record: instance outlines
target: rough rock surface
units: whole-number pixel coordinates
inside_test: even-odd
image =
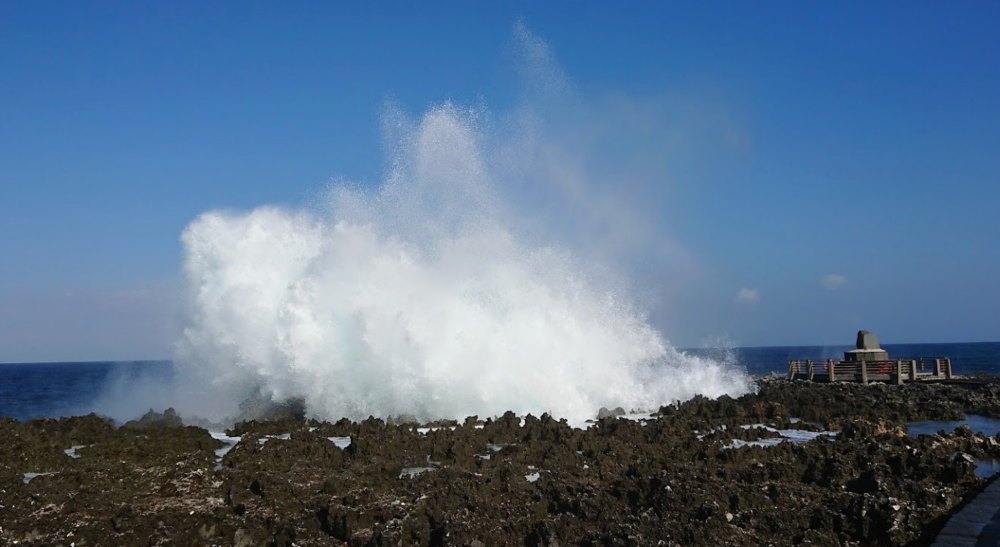
[[[874,333],[864,330],[860,330],[857,335],[856,348],[860,350],[871,350],[880,349],[878,338]]]
[[[901,426],[908,420],[958,418],[965,412],[1000,417],[1000,385],[952,386],[922,384],[901,386],[764,381],[755,395],[714,400],[701,398],[660,409],[659,416],[644,423],[608,415],[583,431],[547,416],[519,418],[510,413],[495,419],[439,422],[420,429],[408,420],[319,423],[290,418],[239,423],[227,434],[243,438],[220,460],[215,452],[227,445],[200,428],[180,425],[174,413],[152,414],[119,429],[97,416],[19,422],[0,419],[0,544],[84,547],[102,545],[254,546],[385,545],[916,545],[926,543],[951,512],[986,484],[975,475],[973,457],[1000,457],[1000,441],[965,430],[911,438]],[[799,444],[729,448],[734,439],[750,441],[775,435],[766,429],[738,427],[763,423],[778,429],[833,429],[839,434]],[[27,480],[25,473],[52,473]]]

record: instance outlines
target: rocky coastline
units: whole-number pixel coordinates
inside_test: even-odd
[[[119,426],[95,415],[25,422],[0,419],[0,544],[81,547],[105,545],[280,547],[334,545],[676,545],[747,546],[770,545],[927,545],[950,515],[992,480],[976,476],[976,459],[1000,458],[1000,440],[960,428],[953,432],[910,436],[903,425],[909,421],[958,419],[968,413],[1000,418],[1000,386],[996,383],[875,385],[797,382],[771,378],[759,380],[757,393],[738,398],[697,399],[661,408],[646,419],[621,417],[610,411],[583,430],[547,416],[500,417],[418,425],[405,420],[320,423],[287,415],[238,423],[224,434],[185,424],[171,410]],[[789,429],[813,439],[805,442],[778,442]]]

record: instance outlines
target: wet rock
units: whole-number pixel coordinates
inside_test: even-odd
[[[254,547],[262,544],[262,542],[255,538],[251,532],[244,528],[240,528],[235,531],[233,542],[233,547]]]
[[[300,398],[293,398],[275,401],[271,396],[263,394],[259,387],[253,391],[249,397],[239,404],[240,413],[235,421],[268,420],[275,420],[288,419],[301,422],[305,420],[305,400]]]
[[[626,413],[622,407],[618,407],[612,410],[610,410],[605,407],[601,407],[598,412],[597,419],[600,420],[607,418],[612,418],[625,415]]]
[[[144,429],[154,427],[182,427],[184,424],[173,408],[168,408],[163,413],[159,413],[151,409],[138,420],[127,421],[122,427],[130,429]]]
[[[488,545],[907,545],[934,532],[931,527],[986,483],[975,476],[974,457],[1000,457],[1000,441],[965,430],[910,438],[901,427],[909,419],[944,419],[997,406],[1000,386],[867,386],[761,380],[757,392],[738,398],[698,399],[662,407],[660,417],[643,424],[607,415],[583,431],[547,415],[519,417],[509,412],[496,419],[436,422],[423,429],[406,420],[319,423],[285,415],[241,421],[228,434],[242,436],[217,469],[215,451],[222,445],[201,428],[177,425],[169,412],[147,414],[132,426],[117,428],[96,416],[22,423],[0,419],[0,538],[39,545],[147,544],[154,536],[161,545]],[[732,449],[732,442],[774,439],[773,429],[798,428],[817,431],[827,427],[839,429],[836,439]],[[28,472],[53,472],[24,484],[22,478]],[[63,451],[78,444],[78,460]],[[350,438],[345,449],[330,440]]]

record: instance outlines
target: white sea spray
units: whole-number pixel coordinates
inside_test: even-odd
[[[445,102],[413,120],[392,107],[384,115],[390,169],[377,187],[338,183],[329,188],[321,205],[302,209],[266,206],[247,212],[209,211],[196,218],[182,233],[187,290],[184,325],[175,356],[183,411],[215,418],[235,415],[238,403],[256,390],[276,400],[303,398],[308,416],[330,420],[406,414],[425,419],[496,415],[508,410],[573,418],[592,417],[600,406],[649,409],[696,395],[738,395],[749,390],[744,370],[732,363],[680,354],[651,324],[616,264],[595,259],[586,247],[589,237],[549,238],[561,229],[546,230],[545,204],[534,201],[530,212],[511,194],[512,178],[535,168],[538,151],[552,146],[520,122],[497,129],[483,108],[464,108]],[[573,188],[575,201],[599,200],[562,178],[555,186]],[[526,179],[545,185],[551,166]],[[557,208],[560,192],[538,192]]]

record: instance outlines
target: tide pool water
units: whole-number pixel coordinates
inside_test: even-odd
[[[942,431],[949,433],[962,426],[968,426],[972,431],[992,437],[1000,433],[1000,419],[977,415],[967,415],[964,420],[946,421],[927,421],[913,422],[906,424],[907,433],[914,436],[923,434],[932,435]],[[993,459],[973,458],[976,465],[975,474],[981,478],[990,478],[1000,470],[1000,460]]]
[[[912,422],[907,424],[907,432],[911,435],[916,435],[925,434],[932,435],[941,431],[950,432],[962,426],[967,426],[974,432],[978,432],[990,437],[995,436],[1000,432],[1000,419],[992,418],[984,416],[969,414],[964,420],[948,421],[928,421]]]

